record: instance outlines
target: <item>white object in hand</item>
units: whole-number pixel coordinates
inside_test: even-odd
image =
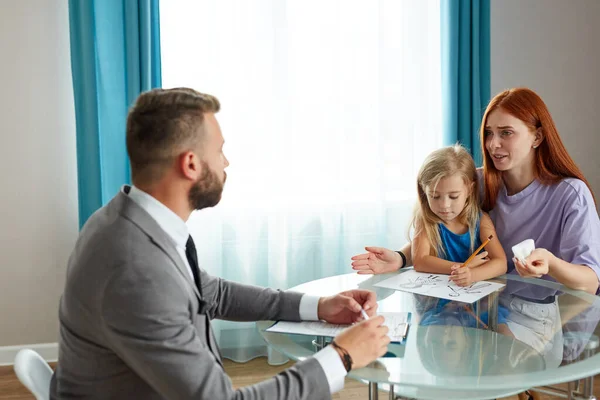
[[[364,309],[361,308],[361,313],[364,319],[365,320],[369,320],[369,318],[367,314]]]
[[[525,264],[525,260],[535,249],[535,244],[533,239],[527,239],[513,246],[512,245],[512,249],[514,257],[518,259],[521,263]]]

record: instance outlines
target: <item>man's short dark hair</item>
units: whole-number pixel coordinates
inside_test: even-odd
[[[133,182],[151,182],[161,177],[166,166],[170,165],[178,155],[183,152],[197,148],[204,138],[202,127],[205,113],[215,113],[219,111],[220,105],[218,99],[213,96],[201,93],[189,88],[174,88],[172,89],[155,89],[142,93],[131,108],[127,119],[126,140],[127,150],[130,161],[132,178]]]

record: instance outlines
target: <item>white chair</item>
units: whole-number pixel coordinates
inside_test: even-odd
[[[50,383],[53,371],[45,360],[36,352],[30,349],[22,349],[17,354],[15,358],[14,369],[16,375],[22,384],[35,396],[36,400],[49,400],[49,391]]]

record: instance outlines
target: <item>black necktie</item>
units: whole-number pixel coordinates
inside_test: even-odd
[[[201,296],[202,296],[201,284],[200,283],[199,269],[196,250],[194,242],[191,235],[188,238],[186,245],[186,255],[187,259],[192,271],[195,283]]]

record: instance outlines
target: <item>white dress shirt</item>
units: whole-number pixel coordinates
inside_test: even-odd
[[[185,222],[176,214],[170,209],[149,194],[144,192],[132,185],[128,194],[131,199],[148,213],[168,235],[173,241],[182,260],[187,267],[189,273],[193,282],[193,274],[186,255],[186,245],[189,235],[189,231]],[[315,354],[314,357],[319,362],[325,373],[328,381],[331,394],[343,389],[344,384],[344,379],[347,373],[339,355],[330,345]],[[305,295],[301,297],[299,308],[300,319],[304,320],[318,320],[318,303],[320,296]]]

